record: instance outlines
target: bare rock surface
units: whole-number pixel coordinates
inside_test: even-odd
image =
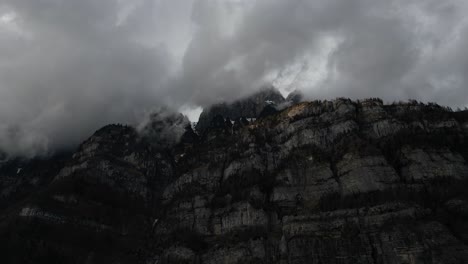
[[[468,263],[468,146],[467,115],[463,112],[454,112],[434,104],[427,105],[414,102],[387,105],[378,99],[355,101],[342,98],[330,101],[301,102],[297,97],[291,106],[258,117],[265,104],[278,104],[286,100],[273,92],[255,97],[219,110],[215,107],[203,115],[203,128],[196,134],[189,125],[181,132],[185,118],[178,116],[148,124],[152,136],[141,134],[143,130],[121,125],[110,125],[100,129],[71,153],[39,160],[2,160],[0,167],[0,251],[4,263],[336,263],[396,264],[401,263]],[[166,126],[177,126],[177,141],[167,141]]]

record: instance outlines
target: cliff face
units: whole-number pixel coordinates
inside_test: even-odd
[[[468,114],[463,112],[453,113],[436,105],[408,104],[385,105],[377,99],[360,102],[339,99],[332,101],[303,102],[251,122],[244,120],[231,122],[226,114],[218,113],[199,137],[188,126],[178,145],[161,148],[154,137],[143,137],[132,127],[111,125],[98,131],[69,158],[41,161],[58,165],[56,170],[37,169],[36,173],[44,171],[41,184],[28,184],[34,170],[24,171],[22,184],[12,184],[17,164],[0,165],[2,207],[0,223],[0,254],[6,259],[5,263],[164,263],[468,263]],[[9,190],[20,190],[26,186],[29,193],[13,196]]]

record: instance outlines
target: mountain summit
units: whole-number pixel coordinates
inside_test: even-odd
[[[212,106],[202,112],[196,127],[197,131],[203,133],[209,126],[214,117],[218,115],[234,120],[242,118],[257,119],[266,106],[279,106],[285,103],[286,101],[279,91],[273,87],[266,87],[250,96],[243,98],[231,103],[221,103]]]

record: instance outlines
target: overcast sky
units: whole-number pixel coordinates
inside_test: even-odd
[[[300,89],[311,98],[355,97],[381,97],[386,101],[413,99],[436,102],[455,107],[468,106],[468,0],[218,0],[0,0],[0,148],[12,154],[38,155],[78,143],[101,126],[110,123],[136,123],[152,109],[162,105],[185,111],[223,100],[231,100],[254,91],[266,83],[272,83],[284,92]]]

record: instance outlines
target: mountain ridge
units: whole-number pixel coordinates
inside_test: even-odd
[[[110,125],[98,130],[72,154],[41,161],[36,165],[25,163],[18,174],[19,162],[0,166],[0,189],[3,208],[0,212],[0,251],[6,263],[197,263],[461,263],[468,262],[468,197],[465,190],[468,182],[468,112],[453,112],[436,104],[423,104],[416,102],[385,104],[377,98],[356,101],[341,98],[334,100],[300,102],[250,121],[241,117],[236,120],[222,112],[217,112],[199,135],[177,117],[155,123],[170,127],[174,124],[185,131],[177,142],[152,135],[162,127],[149,125],[151,133],[143,135],[136,128],[122,125]],[[165,143],[164,147],[159,147],[158,141]]]

